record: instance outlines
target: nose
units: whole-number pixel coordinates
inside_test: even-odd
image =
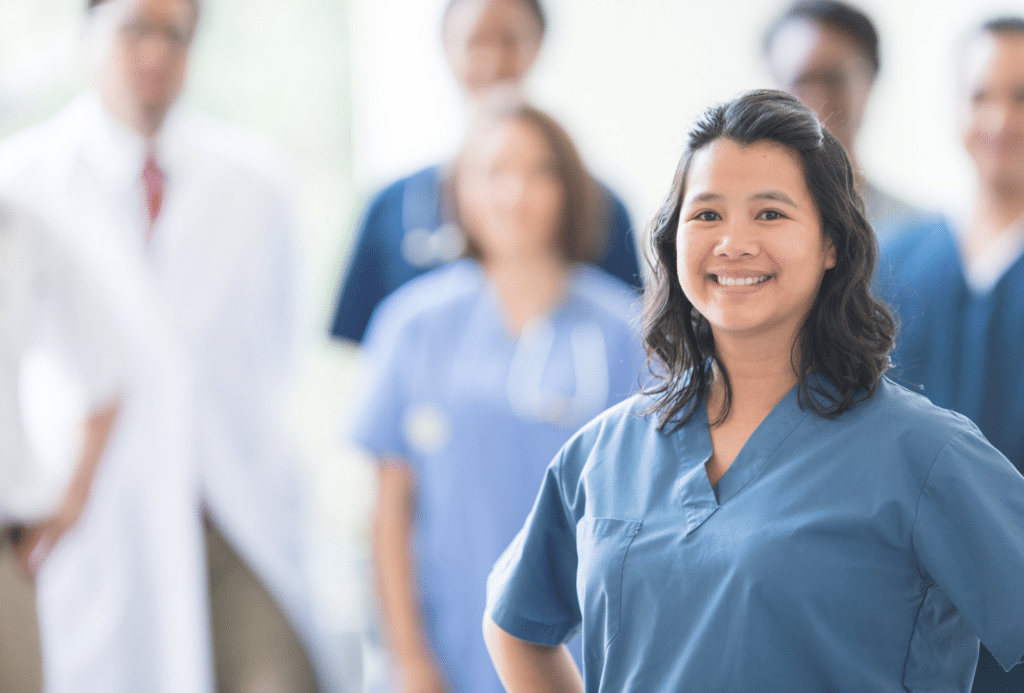
[[[721,226],[721,234],[717,240],[713,250],[714,255],[719,258],[732,259],[748,258],[757,256],[760,250],[760,245],[756,234],[747,222],[735,220]]]
[[[509,209],[516,208],[523,200],[526,190],[526,181],[524,176],[511,173],[500,176],[494,181],[495,185],[496,201],[501,207]]]

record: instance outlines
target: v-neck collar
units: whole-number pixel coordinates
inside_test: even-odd
[[[714,488],[710,483],[705,466],[713,451],[706,409],[706,401],[702,401],[685,426],[672,434],[680,460],[681,475],[675,486],[676,496],[682,507],[685,519],[685,534],[690,534],[708,519],[717,509],[726,503],[751,481],[802,421],[809,415],[810,410],[801,408],[798,399],[799,383],[782,398],[749,437],[732,463]]]

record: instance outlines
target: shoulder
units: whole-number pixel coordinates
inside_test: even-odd
[[[610,274],[592,265],[580,264],[574,266],[569,284],[569,291],[574,300],[606,318],[633,326],[640,315],[640,295],[636,290]]]
[[[0,187],[17,189],[25,185],[35,185],[55,177],[73,159],[76,143],[74,123],[75,108],[71,106],[56,115],[13,134],[0,141]]]
[[[923,220],[909,227],[902,233],[883,245],[881,249],[882,258],[892,264],[901,264],[912,258],[921,259],[925,265],[928,259],[956,252],[954,234],[951,223],[947,218],[938,215]]]
[[[183,109],[173,114],[173,120],[166,125],[168,141],[171,147],[183,142],[196,156],[195,163],[199,165],[208,176],[216,176],[267,192],[282,194],[290,191],[292,187],[291,167],[286,156],[279,146],[263,136],[239,124],[189,110]]]
[[[628,211],[624,202],[618,194],[604,182],[595,179],[596,184],[604,196],[607,204],[613,213],[617,215],[624,215],[628,216]]]
[[[558,460],[566,479],[579,479],[585,467],[613,465],[620,462],[635,464],[637,460],[648,459],[644,451],[651,452],[658,448],[666,437],[673,434],[658,429],[658,415],[647,413],[653,403],[651,396],[640,393],[632,396],[607,409],[577,431],[564,446]]]
[[[863,195],[867,216],[882,224],[898,228],[916,224],[927,219],[933,218],[937,215],[914,205],[873,184],[868,182]]]
[[[978,428],[970,419],[958,413],[937,406],[924,396],[895,382],[887,376],[883,376],[874,395],[840,417],[849,417],[852,431],[889,449],[895,449],[901,458],[918,460],[924,463],[930,463],[950,441],[965,434],[980,435]]]
[[[425,326],[451,315],[462,316],[467,305],[479,296],[484,286],[484,278],[478,264],[472,260],[462,259],[428,272],[405,283],[381,302],[371,319],[371,331],[378,332],[384,331],[394,333]]]
[[[401,205],[406,195],[407,191],[412,190],[422,191],[426,194],[436,198],[442,168],[438,165],[430,166],[398,179],[382,187],[373,195],[369,206],[371,210],[392,205]]]

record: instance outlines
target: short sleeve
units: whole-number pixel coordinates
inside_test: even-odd
[[[575,528],[566,509],[559,480],[561,455],[548,469],[535,504],[523,528],[496,563],[488,579],[487,592],[488,615],[502,629],[516,638],[541,645],[554,646],[567,642],[578,632],[582,618],[576,592],[577,554]]]
[[[357,386],[355,417],[350,432],[351,441],[377,459],[395,457],[409,460],[409,452],[402,430],[402,423],[409,399],[409,385],[404,348],[416,343],[409,338],[409,327],[399,319],[389,302],[384,302],[370,322],[361,353],[361,369]]]
[[[913,540],[920,566],[956,607],[1000,664],[1008,670],[1021,661],[1024,651],[1024,479],[1011,463],[976,431],[964,433],[950,441],[935,460],[920,499]]]

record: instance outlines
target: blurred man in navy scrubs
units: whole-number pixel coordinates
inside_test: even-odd
[[[881,243],[930,215],[875,185],[863,173],[858,162],[856,142],[870,94],[881,67],[880,41],[875,25],[867,15],[856,7],[833,0],[801,0],[788,8],[769,29],[765,37],[764,50],[772,75],[781,88],[793,94],[816,113],[821,121],[843,144],[858,175],[858,189],[864,201],[867,215]]]
[[[961,135],[977,176],[977,193],[968,217],[958,223],[941,221],[905,234],[883,249],[880,286],[898,311],[902,325],[894,354],[895,372],[906,382],[918,386],[936,404],[965,414],[977,424],[988,440],[1024,473],[1024,16],[993,19],[971,35],[963,49],[960,100]],[[977,693],[1024,692],[1024,666],[1006,673],[983,647],[973,690]]]

